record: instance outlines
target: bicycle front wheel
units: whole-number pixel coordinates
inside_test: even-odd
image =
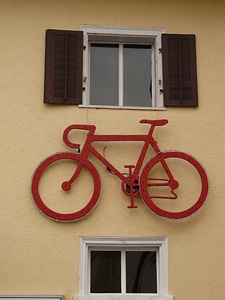
[[[55,154],[45,159],[37,168],[34,173],[32,180],[32,194],[34,201],[41,213],[54,220],[64,222],[75,221],[87,215],[95,206],[99,197],[100,191],[100,180],[98,172],[91,162],[87,160],[81,164],[79,155],[67,152]],[[75,181],[71,183],[71,187],[66,189],[62,188],[64,184],[70,180],[77,168],[82,165],[82,167]]]
[[[185,153],[173,151],[165,152],[158,155],[149,161],[143,169],[140,179],[140,187],[142,199],[151,210],[158,215],[166,218],[179,219],[187,217],[195,213],[204,203],[208,192],[208,180],[205,171],[199,162],[191,156]]]

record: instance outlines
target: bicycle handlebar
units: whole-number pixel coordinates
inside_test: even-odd
[[[78,149],[80,148],[80,144],[74,143],[69,140],[69,135],[70,131],[76,129],[81,130],[85,130],[89,131],[88,135],[93,135],[94,132],[96,128],[94,125],[87,125],[73,124],[75,125],[71,125],[66,128],[63,133],[63,140],[65,144],[71,148]]]

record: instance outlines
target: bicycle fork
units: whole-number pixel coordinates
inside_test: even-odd
[[[79,175],[83,166],[83,164],[81,163],[79,163],[76,169],[76,170],[73,175],[70,179],[71,180],[65,181],[63,182],[61,186],[64,191],[68,191],[70,190],[73,183],[77,178]]]
[[[64,181],[61,186],[64,191],[68,191],[70,190],[72,185],[78,177],[84,165],[87,160],[87,158],[89,150],[87,146],[84,146],[82,150],[82,152],[80,152],[80,148],[78,148],[79,157],[78,162],[78,164],[74,173],[72,176],[68,181]]]

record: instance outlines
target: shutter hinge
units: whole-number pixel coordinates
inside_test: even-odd
[[[161,95],[163,93],[163,89],[162,89],[159,90]]]
[[[162,52],[162,48],[159,48],[159,54],[163,53]]]
[[[86,50],[86,46],[83,46],[83,50]]]

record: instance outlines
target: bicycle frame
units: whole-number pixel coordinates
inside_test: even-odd
[[[65,129],[63,136],[63,140],[69,147],[78,149],[80,145],[72,143],[68,138],[69,131],[76,129],[83,130],[88,130],[87,138],[81,152],[79,153],[80,159],[79,158],[80,163],[71,179],[69,181],[71,185],[75,181],[79,174],[82,168],[82,163],[88,159],[88,155],[91,154],[93,155],[102,163],[115,175],[122,181],[122,183],[130,187],[130,191],[128,193],[125,188],[122,188],[123,192],[127,195],[135,197],[140,196],[139,190],[135,191],[134,188],[138,186],[139,174],[143,164],[149,146],[151,146],[157,156],[161,152],[153,136],[153,131],[156,126],[162,126],[167,124],[168,120],[141,120],[140,123],[147,123],[151,125],[149,130],[147,134],[141,135],[94,135],[96,127],[93,125],[72,125]],[[137,161],[136,165],[125,165],[124,167],[129,168],[129,174],[130,175],[126,176],[122,173],[115,167],[101,154],[92,146],[92,142],[105,142],[115,141],[117,142],[122,141],[138,141],[144,143]],[[169,180],[164,183],[158,184],[160,183],[151,184],[156,186],[159,185],[164,186],[168,186],[173,179],[173,177],[165,161],[161,161],[162,165],[164,169],[168,176]],[[130,207],[134,207],[132,203]]]
[[[80,154],[80,155],[87,154],[86,153],[86,147],[88,147],[88,153],[92,154],[100,161],[111,171],[119,178],[123,181],[127,182],[127,177],[125,176],[115,167],[101,154],[93,147],[91,143],[101,141],[101,142],[106,141],[104,142],[117,141],[115,142],[124,141],[137,141],[144,142],[141,152],[137,160],[136,167],[135,165],[134,170],[132,173],[132,177],[137,178],[143,163],[146,154],[149,146],[150,144],[156,153],[160,152],[160,150],[152,136],[148,139],[148,135],[95,135],[91,138],[88,138],[87,141],[90,145],[85,144],[83,150]]]

